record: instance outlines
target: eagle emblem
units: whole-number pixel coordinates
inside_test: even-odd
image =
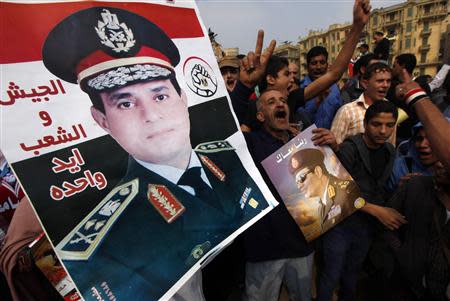
[[[109,47],[114,51],[118,53],[123,51],[124,52],[128,52],[130,48],[134,46],[136,42],[132,31],[124,22],[120,23],[116,14],[111,14],[109,10],[103,9],[101,15],[103,20],[98,20],[98,27],[95,27],[96,32],[100,39],[101,39],[101,43]]]

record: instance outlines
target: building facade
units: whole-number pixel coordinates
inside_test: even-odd
[[[374,48],[373,35],[375,31],[382,31],[391,42],[390,63],[398,55],[402,53],[413,53],[417,59],[417,66],[414,72],[415,76],[424,74],[435,75],[439,66],[450,59],[450,5],[447,0],[409,0],[405,2],[384,8],[379,8],[372,11],[370,20],[360,38],[361,42],[368,43],[371,52]],[[318,45],[324,46],[329,51],[329,63],[333,62],[337,56],[351,27],[350,23],[344,24],[334,24],[330,26],[326,30],[312,31],[305,37],[300,37],[297,45],[280,45],[275,52],[287,57],[292,61],[298,62],[303,77],[307,72],[306,55],[309,49]],[[292,48],[297,46],[297,52]],[[297,53],[297,57],[291,55]]]

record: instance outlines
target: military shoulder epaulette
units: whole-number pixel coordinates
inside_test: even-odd
[[[76,261],[88,260],[94,254],[96,249],[100,246],[101,242],[117,219],[137,194],[139,185],[139,181],[137,178],[133,180],[116,187],[69,233],[56,247],[57,252],[62,260],[78,260]]]
[[[229,142],[224,140],[217,140],[219,141],[214,141],[202,143],[196,146],[194,150],[197,152],[206,153],[213,153],[222,151],[235,150]]]

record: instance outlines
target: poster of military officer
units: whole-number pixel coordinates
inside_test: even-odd
[[[356,184],[337,159],[330,147],[316,147],[311,140],[312,131],[316,126],[311,126],[293,139],[269,157],[262,163],[273,183],[286,205],[289,211],[296,221],[305,237],[309,241],[313,240],[334,226],[345,218],[364,205],[364,201],[360,196],[359,190]]]
[[[215,74],[220,75],[204,28],[198,20],[195,3],[184,1],[178,5],[164,0],[159,4],[82,1],[31,5],[5,4],[6,14],[20,11],[23,23],[27,14],[40,14],[45,8],[52,17],[37,28],[41,31],[34,43],[41,49],[39,60],[24,64],[35,64],[38,71],[27,74],[21,64],[6,64],[8,90],[0,103],[1,107],[23,121],[37,122],[46,129],[54,129],[58,134],[39,136],[41,132],[35,130],[18,143],[8,136],[5,143],[6,155],[12,162],[58,254],[85,300],[103,298],[113,300],[147,300],[166,299],[173,295],[191,275],[239,234],[276,205],[251,160],[230,108],[224,84]],[[212,122],[206,126],[198,121],[201,115]],[[182,23],[167,21],[160,15],[169,15]],[[34,84],[47,78],[51,84],[46,86]],[[13,122],[5,118],[5,127],[11,126]],[[20,107],[31,97],[26,110]],[[11,62],[20,62],[11,52]],[[65,125],[74,124],[69,131]],[[8,16],[8,22],[16,22]],[[31,57],[20,60],[32,61]]]

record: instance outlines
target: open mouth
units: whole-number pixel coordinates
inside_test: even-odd
[[[430,159],[432,156],[433,155],[429,152],[418,152],[419,156],[419,158],[423,160]]]
[[[282,110],[277,110],[279,111],[276,111],[274,115],[276,119],[285,119],[287,115],[286,111]]]

